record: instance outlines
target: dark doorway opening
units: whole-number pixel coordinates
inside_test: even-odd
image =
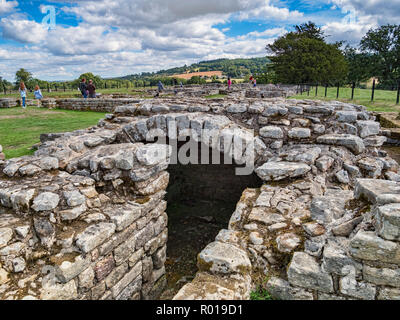
[[[178,165],[169,165],[170,181],[167,198],[168,204],[167,212],[169,219],[166,269],[167,273],[168,287],[160,298],[164,300],[172,299],[185,284],[192,281],[197,271],[197,255],[210,243],[214,241],[219,231],[228,228],[229,221],[243,192],[247,188],[261,188],[262,182],[255,173],[248,176],[237,176],[235,170],[238,166],[234,164],[200,165]],[[223,163],[223,155],[221,155],[221,163]]]

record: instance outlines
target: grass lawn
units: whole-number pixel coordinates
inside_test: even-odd
[[[52,133],[67,132],[80,129],[84,129],[97,124],[100,119],[104,118],[105,113],[89,112],[62,110],[55,110],[41,109],[34,107],[28,107],[25,111],[21,108],[0,109],[0,143],[3,147],[3,151],[8,159],[25,155],[33,154],[31,147],[40,141],[40,134],[45,133]]]
[[[117,94],[128,94],[133,96],[140,95],[139,91],[143,91],[153,88],[153,89],[157,87],[148,87],[144,88],[125,88],[115,89],[117,88],[109,89],[99,89],[95,91],[104,95]],[[68,90],[64,92],[61,88],[57,91],[47,92],[47,89],[43,88],[42,87],[42,91],[44,98],[70,98],[81,97],[79,90]],[[0,91],[0,98],[19,98],[20,96],[16,91],[16,93],[4,95],[4,93]],[[28,99],[34,99],[33,93],[28,92]]]
[[[207,99],[215,99],[220,98],[224,98],[228,95],[220,94],[214,94],[216,95],[211,95],[204,97]]]
[[[372,89],[355,89],[354,100],[350,100],[351,98],[351,88],[340,88],[340,92],[339,99],[336,98],[337,94],[337,88],[328,88],[327,98],[325,98],[325,87],[318,87],[318,97],[315,96],[315,86],[308,97],[307,91],[301,95],[296,95],[289,98],[304,99],[333,100],[336,100],[363,105],[367,107],[369,111],[386,112],[400,112],[400,105],[396,105],[397,91],[377,90],[375,92],[375,97],[374,102],[371,102]]]

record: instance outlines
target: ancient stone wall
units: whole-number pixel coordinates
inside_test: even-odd
[[[34,156],[0,162],[0,262],[0,298],[5,299],[132,299],[157,297],[165,283],[165,256],[167,229],[166,203],[163,199],[169,180],[168,168],[172,154],[169,146],[152,143],[152,128],[171,138],[186,137],[189,131],[196,138],[200,129],[213,129],[212,135],[199,138],[209,147],[228,153],[221,141],[234,134],[255,147],[255,172],[264,183],[261,188],[245,190],[228,226],[198,255],[199,272],[194,281],[183,288],[174,299],[248,299],[251,291],[258,285],[264,285],[276,299],[398,299],[399,241],[400,228],[398,223],[399,165],[380,148],[386,140],[373,116],[361,106],[335,102],[274,99],[208,100],[171,98],[118,107],[94,128],[46,137]],[[234,145],[229,150],[238,162],[249,158],[249,147],[241,154],[234,153]],[[47,277],[43,268],[53,270]]]
[[[46,99],[42,101],[42,106],[46,108],[55,108],[68,110],[83,111],[88,111],[103,112],[112,113],[115,107],[118,106],[128,104],[137,103],[141,100],[134,98],[104,99],[99,99]]]

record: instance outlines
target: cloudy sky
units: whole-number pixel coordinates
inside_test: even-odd
[[[292,29],[293,25],[311,20],[321,26],[329,37],[329,41],[346,40],[352,44],[357,44],[361,38],[370,28],[389,23],[398,23],[400,16],[399,0],[192,0],[72,0],[68,1],[0,0],[0,76],[13,81],[16,70],[22,67],[32,72],[35,77],[47,80],[71,80],[86,72],[91,72],[106,77],[110,77],[159,70],[205,60],[221,58],[258,57],[266,55],[265,46],[279,36]]]

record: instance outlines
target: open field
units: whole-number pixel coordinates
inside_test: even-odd
[[[303,95],[297,95],[290,98],[305,99],[332,100],[337,100],[363,105],[367,107],[369,111],[386,112],[400,112],[400,105],[396,105],[397,91],[377,90],[375,92],[375,97],[374,102],[371,102],[372,89],[355,89],[354,100],[350,100],[351,98],[351,88],[340,88],[340,92],[339,99],[336,98],[337,94],[337,88],[328,88],[327,98],[325,98],[325,87],[318,87],[318,97],[315,96],[315,88],[311,91],[309,97],[306,91]]]
[[[116,89],[118,88],[108,89],[99,89],[95,91],[104,95],[117,94],[128,94],[133,96],[141,94],[137,91],[142,91],[157,87],[148,87],[144,88],[124,88]],[[69,90],[65,91],[65,92],[61,89],[57,91],[47,92],[47,89],[42,89],[42,91],[44,98],[70,98],[81,97],[81,93],[77,90]],[[4,95],[4,93],[0,91],[0,98],[19,98],[19,94],[15,93]],[[28,93],[28,99],[34,99],[33,93]]]
[[[25,111],[21,108],[0,109],[0,143],[3,147],[7,159],[26,155],[33,154],[32,146],[40,141],[39,136],[43,133],[50,133],[65,132],[87,128],[96,124],[106,114],[102,113],[61,110],[54,110],[40,109],[33,107],[28,107]]]

